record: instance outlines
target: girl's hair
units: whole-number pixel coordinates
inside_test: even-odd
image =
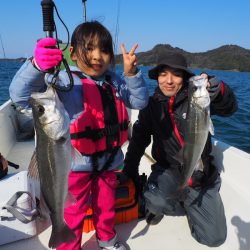
[[[83,60],[86,64],[90,66],[90,64],[89,60],[87,56],[87,49],[89,45],[93,45],[93,42],[97,42],[97,44],[100,48],[102,50],[106,53],[110,55],[111,60],[110,62],[113,67],[115,64],[115,60],[113,46],[113,42],[112,37],[110,33],[102,24],[97,21],[89,21],[91,22],[86,22],[81,24],[77,26],[72,35],[71,40],[71,45],[73,48],[71,54],[76,53],[77,57],[78,57]]]

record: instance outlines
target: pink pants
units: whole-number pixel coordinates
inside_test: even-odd
[[[115,226],[115,190],[117,183],[116,179],[116,175],[114,171],[105,171],[95,178],[93,178],[92,172],[70,172],[69,177],[69,191],[77,200],[76,204],[68,206],[64,211],[64,217],[67,224],[72,230],[76,236],[76,240],[71,243],[64,243],[57,248],[59,250],[77,250],[81,249],[81,244],[84,218],[89,205],[90,192],[92,196],[93,222],[95,227],[98,240],[103,241],[108,241],[115,237],[116,233],[114,228]]]

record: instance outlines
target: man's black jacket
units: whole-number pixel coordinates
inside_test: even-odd
[[[156,163],[165,168],[172,168],[173,170],[180,169],[180,163],[176,160],[176,156],[182,147],[180,141],[183,140],[183,136],[185,127],[185,120],[188,104],[188,87],[186,83],[175,97],[166,97],[157,86],[154,93],[150,98],[147,107],[139,112],[138,120],[134,123],[133,128],[132,137],[129,144],[124,163],[124,168],[123,172],[134,179],[138,176],[138,169],[140,160],[144,153],[146,148],[150,143],[152,138],[153,141],[151,154]],[[220,92],[210,105],[210,111],[211,115],[226,116],[232,115],[237,109],[237,102],[234,94],[228,85],[222,82],[221,83]],[[192,177],[193,186],[206,185],[212,181],[217,177],[218,173],[216,169],[211,163],[212,158],[211,153],[212,146],[211,139],[211,135],[209,134],[205,147],[202,154],[202,159],[204,167],[204,171],[202,173],[199,171],[195,171]]]

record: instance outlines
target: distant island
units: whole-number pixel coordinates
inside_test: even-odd
[[[195,53],[191,53],[177,47],[173,47],[168,44],[157,44],[154,48],[150,50],[145,52],[141,52],[137,53],[138,64],[146,66],[149,65],[155,65],[158,58],[167,57],[169,53],[177,52],[182,54],[186,57],[188,64],[189,68],[209,69],[222,70],[235,71],[246,72],[250,72],[250,50],[241,47],[236,45],[225,45],[215,49],[205,52]],[[23,58],[9,59],[0,59],[1,62],[5,60],[12,61],[23,62],[27,59],[22,57]],[[122,55],[120,54],[115,56],[116,64],[122,64]]]
[[[196,53],[191,53],[181,49],[177,47],[173,47],[168,44],[158,44],[151,50],[145,52],[141,52],[137,53],[138,64],[146,66],[147,65],[155,65],[157,59],[163,57],[167,57],[171,53],[176,52],[180,53],[186,57],[188,63],[188,67],[192,68],[209,69],[224,70],[246,72],[250,72],[250,50],[248,50],[236,45],[225,45],[215,49],[206,52]],[[116,63],[121,65],[122,61],[122,54],[116,56]]]
[[[22,57],[18,58],[14,58],[16,59],[8,58],[0,58],[0,61],[10,61],[21,62],[25,62],[26,60],[26,58]]]

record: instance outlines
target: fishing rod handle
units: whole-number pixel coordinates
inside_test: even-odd
[[[55,5],[53,1],[54,0],[42,0],[41,2],[43,17],[43,31],[45,31],[46,37],[52,37],[53,39],[53,33],[55,30],[55,26],[54,17],[53,13]],[[74,84],[73,78],[68,65],[67,61],[63,58],[63,63],[70,80],[70,84],[67,87],[59,86],[56,83],[58,75],[59,75],[60,69],[54,69],[56,68],[48,69],[46,74],[45,75],[45,82],[47,85],[51,85],[56,89],[60,90],[61,91],[70,91],[72,88]]]
[[[47,32],[46,33],[46,37],[53,37],[53,32],[55,31],[54,16],[53,11],[55,6],[53,0],[42,0],[41,2],[43,17],[43,31]]]
[[[12,162],[8,161],[8,165],[16,169],[19,169],[19,165],[16,164]]]

